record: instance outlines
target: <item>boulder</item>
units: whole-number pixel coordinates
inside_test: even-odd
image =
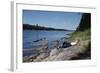
[[[56,48],[52,50],[51,49],[50,56],[58,55],[59,54],[59,50]]]
[[[37,57],[37,58],[33,60],[36,62],[41,61],[50,55],[47,53],[42,53],[38,56]]]

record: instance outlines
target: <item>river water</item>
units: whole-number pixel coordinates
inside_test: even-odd
[[[67,37],[69,37],[69,35],[66,35],[72,33],[71,31],[49,31],[41,30],[43,31],[39,30],[24,30],[23,33],[23,49],[27,49],[39,47],[37,44],[39,43],[36,43],[40,41],[38,40],[41,40],[45,38],[48,42],[49,44],[49,48],[51,45],[52,47],[51,42],[57,40],[62,40],[62,38]],[[25,52],[24,53],[25,55]]]

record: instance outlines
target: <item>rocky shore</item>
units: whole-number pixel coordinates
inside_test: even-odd
[[[35,49],[39,52],[38,53],[28,56],[24,56],[23,58],[23,62],[35,62],[50,61],[57,61],[72,60],[78,60],[87,59],[91,59],[91,14],[89,13],[83,13],[82,18],[80,22],[78,27],[77,28],[75,32],[73,32],[67,40],[66,39],[63,41],[68,41],[69,40],[71,42],[75,40],[76,38],[80,39],[80,43],[76,45],[68,47],[63,48],[55,46],[55,48],[48,49],[47,43],[45,46]],[[31,51],[34,51],[34,49],[31,49]]]
[[[35,62],[50,61],[58,61],[71,60],[75,60],[80,59],[78,60],[85,59],[90,59],[90,54],[89,50],[88,52],[89,48],[87,50],[86,46],[88,45],[89,40],[84,40],[86,41],[81,41],[80,45],[76,45],[66,48],[59,48],[49,49],[45,46],[46,47],[42,47],[38,49],[39,53],[32,55],[23,57],[23,62]],[[89,56],[88,54],[89,52]]]

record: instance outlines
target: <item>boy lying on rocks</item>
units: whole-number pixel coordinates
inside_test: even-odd
[[[66,48],[72,46],[80,44],[80,39],[77,39],[73,42],[68,43],[70,42],[63,42],[62,48]]]

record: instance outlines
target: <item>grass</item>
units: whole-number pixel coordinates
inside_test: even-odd
[[[84,31],[76,31],[69,35],[71,36],[67,39],[65,39],[65,43],[66,41],[71,42],[77,40],[75,39],[80,39],[80,48],[77,48],[78,52],[79,51],[78,53],[79,57],[78,55],[77,59],[80,58],[78,59],[85,58],[91,58],[91,33],[90,29],[88,29]],[[74,59],[75,59],[75,58],[74,57]]]
[[[70,37],[64,41],[69,41],[70,42],[75,40],[76,39],[80,39],[82,41],[86,40],[90,40],[91,38],[90,34],[91,35],[90,29],[88,29],[84,31],[76,31],[71,34],[70,33]]]

